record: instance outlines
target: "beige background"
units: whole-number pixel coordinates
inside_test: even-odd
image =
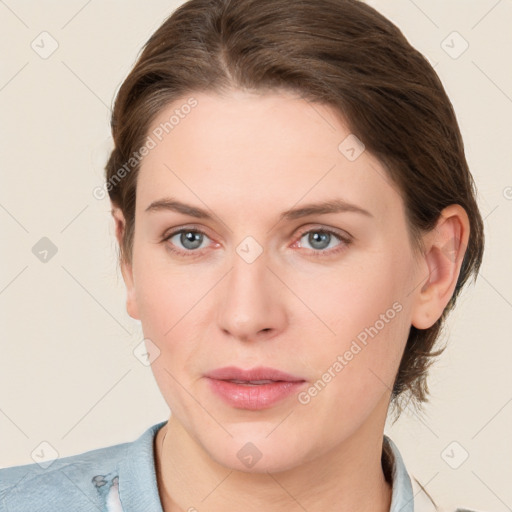
[[[147,38],[180,1],[0,1],[0,41],[2,60],[0,72],[1,146],[0,231],[1,235],[0,278],[1,351],[0,364],[0,467],[32,462],[31,453],[45,440],[62,456],[135,439],[149,426],[168,417],[168,410],[155,384],[149,367],[143,366],[132,352],[142,339],[140,326],[126,314],[124,285],[116,264],[115,241],[107,199],[96,200],[91,191],[102,184],[103,167],[110,146],[109,111],[113,97]],[[386,431],[400,448],[408,468],[436,498],[449,504],[496,512],[512,510],[512,388],[511,384],[512,254],[512,128],[512,2],[508,0],[450,1],[414,0],[378,1],[370,3],[397,24],[409,39],[434,64],[456,109],[467,151],[467,157],[479,190],[479,203],[485,220],[487,239],[485,259],[477,283],[466,290],[448,325],[449,347],[431,374],[432,399],[421,417],[408,408],[398,422]],[[42,237],[48,237],[59,251],[44,264],[31,251]],[[59,45],[53,54],[40,56],[54,44]],[[455,470],[462,460],[466,451],[470,456]],[[453,59],[465,46],[470,45],[464,53]]]

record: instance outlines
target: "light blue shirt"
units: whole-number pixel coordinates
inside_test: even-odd
[[[110,446],[63,458],[55,459],[46,469],[36,463],[0,469],[0,512],[163,512],[158,492],[153,445],[154,438],[157,432],[167,421],[163,421],[149,428],[135,441]],[[384,435],[384,442],[389,444],[394,457],[393,472],[391,512],[415,512],[428,509],[418,505],[411,481],[397,447],[388,437]],[[427,510],[437,510],[433,507]]]

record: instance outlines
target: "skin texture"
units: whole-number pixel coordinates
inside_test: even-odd
[[[141,320],[144,334],[161,352],[151,365],[156,381],[173,414],[155,441],[159,490],[165,512],[195,509],[203,511],[266,510],[389,511],[391,492],[381,469],[382,436],[392,387],[411,324],[423,330],[436,322],[453,293],[470,228],[463,208],[454,204],[444,210],[436,228],[424,236],[425,253],[414,252],[408,235],[403,200],[378,160],[365,150],[352,162],[337,147],[351,132],[329,106],[310,103],[287,92],[249,93],[235,90],[223,95],[192,93],[198,103],[143,159],[137,185],[135,232],[132,262],[121,262],[127,290],[127,310],[131,317]],[[249,411],[230,406],[211,391],[204,373],[230,364],[246,369],[262,365],[276,368],[307,380],[302,391],[306,391],[331,368],[331,380],[305,404],[295,394],[268,409]],[[282,211],[338,198],[369,211],[370,216],[349,210],[280,221]],[[152,202],[167,197],[210,211],[211,220],[170,211],[144,211]],[[383,317],[389,319],[337,373],[332,365],[350,349],[359,334]],[[175,228],[199,229],[205,233],[199,249],[188,249],[179,234],[162,241]],[[240,256],[236,248],[250,235],[264,251],[250,264]],[[249,441],[261,452],[261,459],[249,469],[236,454]],[[148,134],[188,100],[188,96],[166,107],[153,122]],[[350,244],[328,234],[325,246],[314,245],[313,234],[328,228],[350,240]],[[120,209],[113,207],[117,237],[120,242],[125,224]]]

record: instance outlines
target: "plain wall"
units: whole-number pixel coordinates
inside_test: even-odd
[[[142,338],[141,326],[126,314],[124,284],[116,262],[116,246],[108,198],[96,199],[92,191],[103,183],[103,169],[110,147],[109,109],[120,84],[129,71],[146,39],[178,5],[180,1],[12,1],[0,3],[2,63],[0,70],[1,151],[0,226],[1,239],[0,292],[1,347],[0,366],[0,467],[34,462],[30,453],[45,440],[62,456],[135,439],[150,425],[168,418],[169,412],[149,369],[131,353]],[[435,67],[454,105],[465,143],[467,158],[479,191],[479,201],[486,228],[486,253],[477,283],[466,288],[447,324],[448,348],[430,374],[431,399],[421,415],[408,408],[395,424],[385,430],[399,447],[409,470],[434,497],[449,504],[496,512],[512,510],[512,385],[511,369],[512,262],[512,125],[512,1],[381,0],[370,3],[394,22]],[[45,236],[58,250],[46,263],[39,260],[31,250]],[[470,456],[456,469],[452,469],[466,453]]]

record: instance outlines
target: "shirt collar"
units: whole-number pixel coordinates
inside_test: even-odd
[[[158,430],[167,423],[167,420],[154,425],[148,429],[135,441],[129,444],[125,455],[119,464],[119,496],[124,512],[163,512],[158,489],[155,465],[154,438]]]
[[[390,512],[414,512],[414,499],[411,481],[400,453],[397,447],[390,438],[384,435],[383,442],[383,457],[389,453],[392,460],[386,461],[392,466],[392,497],[391,501]]]

